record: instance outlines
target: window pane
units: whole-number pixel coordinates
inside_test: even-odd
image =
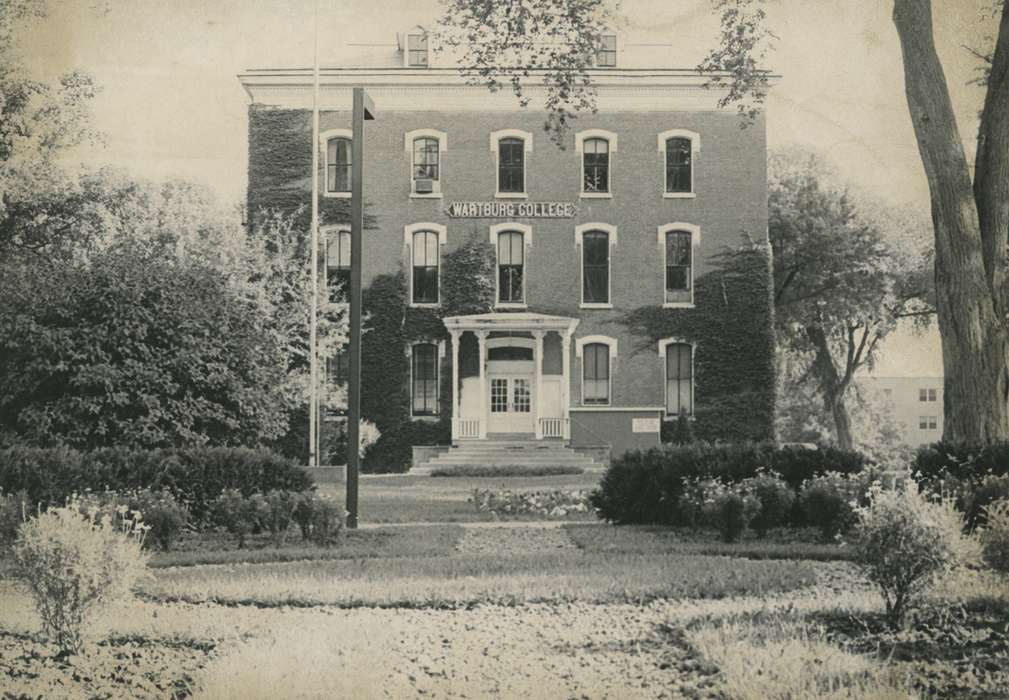
[[[584,274],[583,297],[585,303],[589,303],[604,304],[609,303],[609,292],[608,269],[605,267],[585,267]]]
[[[666,407],[668,415],[677,415],[682,412],[692,413],[692,347],[686,344],[676,343],[666,346]]]
[[[592,138],[584,141],[584,153],[595,155],[608,153],[608,141],[601,138]]]
[[[583,239],[585,262],[592,265],[603,265],[608,264],[609,242],[607,232],[592,231],[584,234]]]
[[[521,139],[513,138],[506,138],[499,141],[499,192],[524,192],[524,187],[524,143]]]
[[[413,346],[413,357],[412,370],[413,376],[412,391],[413,414],[418,415],[433,415],[437,413],[438,371],[438,361],[437,346],[430,344],[421,344]]]
[[[436,139],[430,138],[420,138],[414,140],[414,178],[421,178],[438,179],[439,151],[439,143]]]
[[[608,233],[594,231],[586,233],[583,237],[583,301],[587,303],[609,303],[609,246]]]
[[[689,139],[681,138],[673,138],[666,141],[666,186],[667,192],[692,192],[691,175],[691,143]]]
[[[416,303],[438,303],[438,271],[437,267],[414,267],[413,272],[414,287],[413,290],[413,301]]]

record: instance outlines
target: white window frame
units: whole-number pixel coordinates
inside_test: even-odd
[[[691,394],[690,398],[691,412],[687,415],[692,421],[696,415],[696,403],[695,399],[696,389],[696,362],[697,346],[696,342],[677,337],[670,337],[658,340],[658,354],[661,361],[663,381],[663,398],[662,415],[664,421],[674,421],[678,419],[678,415],[674,416],[668,414],[668,383],[666,355],[668,346],[672,344],[683,344],[691,346]]]
[[[696,163],[697,157],[700,152],[700,135],[696,132],[685,129],[672,129],[658,133],[658,150],[661,155],[662,179],[663,184],[662,191],[662,198],[673,199],[696,198]],[[691,140],[691,192],[668,192],[666,164],[666,142],[672,138],[685,138]]]
[[[615,41],[614,58],[614,65],[610,66],[599,66],[598,61],[599,51],[594,52],[593,57],[593,67],[597,68],[608,69],[619,67],[619,58],[620,44],[619,35],[615,32],[602,32],[599,37],[613,37]]]
[[[602,129],[587,129],[575,133],[575,149],[580,158],[580,171],[579,175],[580,199],[611,199],[613,195],[613,155],[618,151],[618,135],[614,132]],[[585,173],[584,154],[584,142],[590,139],[605,139],[608,143],[608,192],[586,192],[584,188]]]
[[[528,181],[529,159],[527,154],[523,159],[523,191],[519,193],[500,192],[499,145],[500,140],[507,138],[518,138],[524,140],[524,153],[529,154],[533,152],[533,133],[517,129],[504,129],[490,132],[490,148],[494,163],[495,199],[528,199]]]
[[[402,33],[402,49],[403,57],[402,64],[404,68],[412,68],[425,69],[431,67],[432,49],[432,34],[424,30],[420,26],[416,26]],[[411,65],[409,59],[409,41],[411,36],[425,36],[426,34],[428,43],[426,51],[427,55],[427,61],[426,65]]]
[[[447,244],[447,229],[444,225],[431,222],[419,222],[404,226],[404,243],[409,270],[408,281],[408,290],[409,306],[415,308],[436,308],[440,306],[441,297],[440,292],[440,287],[442,279],[442,247]],[[438,251],[438,303],[414,303],[413,298],[413,241],[415,233],[430,231],[437,234],[439,244]]]
[[[614,372],[618,355],[618,342],[616,338],[600,335],[590,335],[575,339],[575,350],[576,358],[581,361],[580,366],[579,380],[581,396],[580,401],[580,406],[611,406],[613,402],[612,388]],[[602,344],[608,347],[609,360],[608,387],[607,393],[608,399],[607,404],[586,404],[584,395],[585,381],[585,371],[583,351],[585,346],[591,344]]]
[[[319,134],[319,146],[322,151],[323,184],[322,191],[324,197],[331,198],[350,198],[353,192],[329,192],[328,173],[328,143],[331,139],[338,138],[345,138],[350,141],[353,148],[353,135],[352,130],[343,128],[333,128]]]
[[[442,199],[442,177],[444,170],[444,155],[447,151],[447,133],[438,130],[427,128],[423,128],[404,132],[404,149],[407,155],[408,168],[410,187],[410,198],[417,199]],[[427,138],[436,139],[439,144],[438,179],[434,181],[433,192],[426,194],[419,194],[415,192],[415,180],[413,173],[414,141],[420,138]]]
[[[506,309],[528,309],[528,292],[529,250],[532,246],[533,231],[531,226],[518,223],[501,223],[491,225],[489,231],[489,240],[495,251],[495,267],[494,271],[495,289],[495,308]],[[520,232],[523,236],[523,246],[522,303],[500,302],[499,287],[500,280],[499,269],[499,261],[498,234],[508,232]]]
[[[694,284],[697,255],[701,239],[700,226],[683,222],[675,222],[668,224],[660,225],[657,229],[657,239],[660,249],[661,265],[661,281],[662,307],[667,309],[676,308],[695,308],[695,291]],[[690,291],[690,300],[686,302],[666,302],[666,234],[675,231],[690,232],[692,246],[689,287]]]
[[[437,422],[441,417],[441,399],[442,369],[441,365],[446,355],[446,342],[442,340],[436,340],[428,338],[414,340],[405,346],[405,350],[409,367],[409,389],[410,413],[411,419]],[[437,345],[437,351],[436,355],[437,369],[436,394],[435,403],[436,411],[434,415],[414,414],[414,378],[413,371],[414,367],[413,358],[414,347],[418,345]]]
[[[586,309],[613,309],[612,278],[612,256],[618,240],[618,231],[617,226],[599,222],[593,222],[575,226],[575,245],[579,258],[578,269],[579,295],[580,303],[579,308]],[[584,252],[583,239],[585,232],[600,231],[607,233],[611,253],[608,257],[608,303],[586,303],[584,297]]]

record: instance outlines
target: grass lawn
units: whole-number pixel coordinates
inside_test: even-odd
[[[713,531],[692,531],[688,529],[657,526],[602,526],[572,524],[563,526],[578,547],[588,552],[615,552],[660,555],[711,555],[763,560],[783,559],[828,561],[852,559],[853,553],[849,548],[835,544],[816,543],[813,533],[797,532],[791,530],[773,531],[764,539],[757,539],[753,536],[734,543],[723,543]]]
[[[362,475],[359,484],[359,519],[360,523],[457,522],[493,521],[497,518],[491,513],[478,511],[469,500],[474,489],[495,489],[521,491],[567,490],[571,491],[594,489],[598,484],[601,472],[567,475],[500,477],[438,477],[402,475]],[[345,495],[345,484],[319,484],[320,493],[332,496],[342,503]],[[595,520],[592,514],[572,515],[569,519]]]

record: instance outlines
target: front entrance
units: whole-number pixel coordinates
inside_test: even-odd
[[[527,371],[516,371],[516,367],[491,368],[488,372],[489,401],[488,422],[488,433],[535,433],[535,426],[532,410],[533,392],[533,374],[531,366]],[[500,364],[514,365],[531,363],[509,363]],[[499,363],[488,363],[494,365]]]

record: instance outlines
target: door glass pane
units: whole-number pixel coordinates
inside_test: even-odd
[[[530,412],[531,399],[530,386],[529,380],[520,378],[514,380],[514,411],[517,413],[526,413]]]
[[[508,380],[501,378],[491,378],[491,413],[502,413],[507,412],[508,400]]]

